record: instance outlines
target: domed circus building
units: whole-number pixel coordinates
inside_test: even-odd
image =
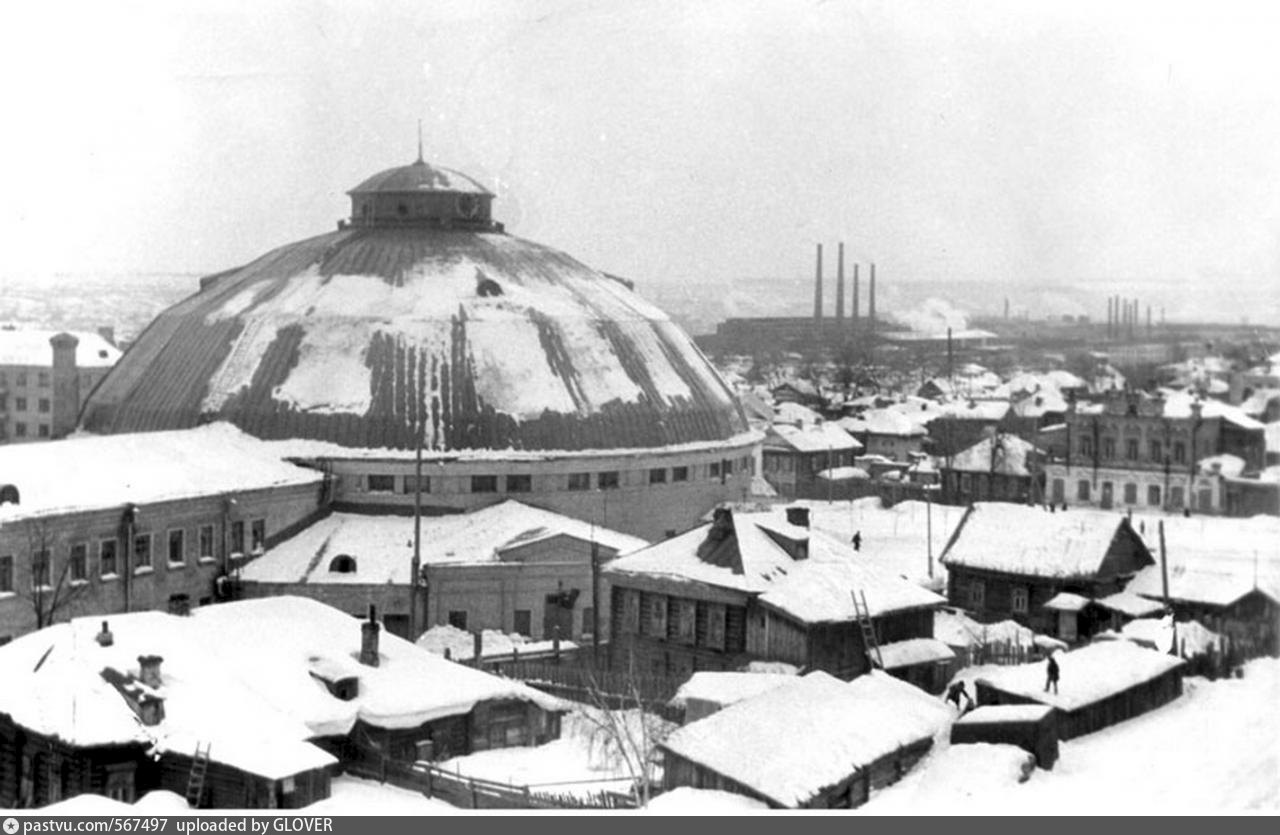
[[[429,512],[465,511],[511,498],[650,538],[691,527],[714,503],[747,495],[754,434],[729,387],[681,329],[622,281],[592,269],[562,252],[506,234],[491,214],[494,195],[465,175],[419,161],[376,174],[350,191],[353,216],[329,233],[283,246],[242,267],[204,278],[199,292],[160,314],[91,395],[81,415],[82,428],[98,434],[175,429],[224,420],[263,440],[279,442],[280,454],[332,472],[332,499],[335,507],[410,509],[415,502],[415,459],[422,446],[422,506]]]

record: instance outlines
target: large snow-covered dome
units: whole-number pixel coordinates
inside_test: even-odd
[[[104,433],[172,429],[223,419],[263,439],[301,438],[365,449],[414,449],[420,428],[426,450],[572,450],[638,448],[727,440],[748,430],[732,392],[682,330],[628,287],[556,250],[507,235],[489,216],[490,194],[468,177],[418,163],[381,173],[352,191],[352,219],[334,232],[283,246],[240,268],[205,279],[200,292],[165,311],[149,326],[89,398],[81,419],[85,430]]]

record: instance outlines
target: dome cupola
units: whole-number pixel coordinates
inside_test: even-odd
[[[492,221],[491,206],[494,195],[470,177],[457,171],[427,164],[423,159],[420,143],[418,158],[411,164],[387,169],[371,176],[348,192],[352,200],[351,225],[358,226],[420,227],[485,231],[502,231],[501,225]]]

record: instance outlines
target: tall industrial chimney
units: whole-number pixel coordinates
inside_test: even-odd
[[[852,303],[851,329],[856,335],[859,325],[859,306],[860,302],[859,277],[859,264],[855,263],[853,267]]]
[[[837,278],[835,320],[836,333],[838,337],[843,336],[844,308],[844,291],[845,287],[844,274],[844,245],[841,241],[838,245]]]
[[[1146,328],[1148,337],[1152,334],[1152,307],[1148,304],[1146,308]]]
[[[1113,330],[1114,311],[1113,298],[1108,296],[1107,321],[1107,339],[1111,338]]]
[[[874,261],[870,265],[869,290],[868,317],[868,323],[870,332],[874,335],[876,328],[876,289],[875,266]]]
[[[815,338],[821,338],[823,310],[823,247],[820,242],[817,247],[814,300],[814,332]]]
[[[1009,320],[1010,310],[1010,305],[1009,298],[1006,296],[1004,299],[1004,307],[1003,318],[1006,322]]]

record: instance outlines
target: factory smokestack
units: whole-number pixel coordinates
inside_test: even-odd
[[[947,331],[947,380],[953,379],[953,351],[952,328],[948,326]]]
[[[1005,296],[1004,301],[1004,307],[1003,318],[1006,322],[1009,320],[1010,312],[1010,305],[1009,298]]]
[[[844,245],[842,241],[838,245],[837,276],[835,324],[837,338],[843,337],[844,305],[844,291],[845,287],[844,272]]]
[[[1108,296],[1107,319],[1107,329],[1106,334],[1108,339],[1112,337],[1113,327],[1114,311],[1113,298]]]
[[[1152,309],[1150,305],[1147,305],[1146,310],[1146,329],[1149,337],[1152,333]]]
[[[868,321],[870,332],[874,335],[876,328],[876,286],[875,265],[873,261],[870,265],[869,288]]]
[[[856,335],[858,328],[860,295],[859,280],[859,264],[855,263],[853,267],[852,292],[852,302],[851,329]]]
[[[822,328],[823,304],[823,247],[820,242],[817,246],[814,300],[814,323],[815,337],[820,339]]]

